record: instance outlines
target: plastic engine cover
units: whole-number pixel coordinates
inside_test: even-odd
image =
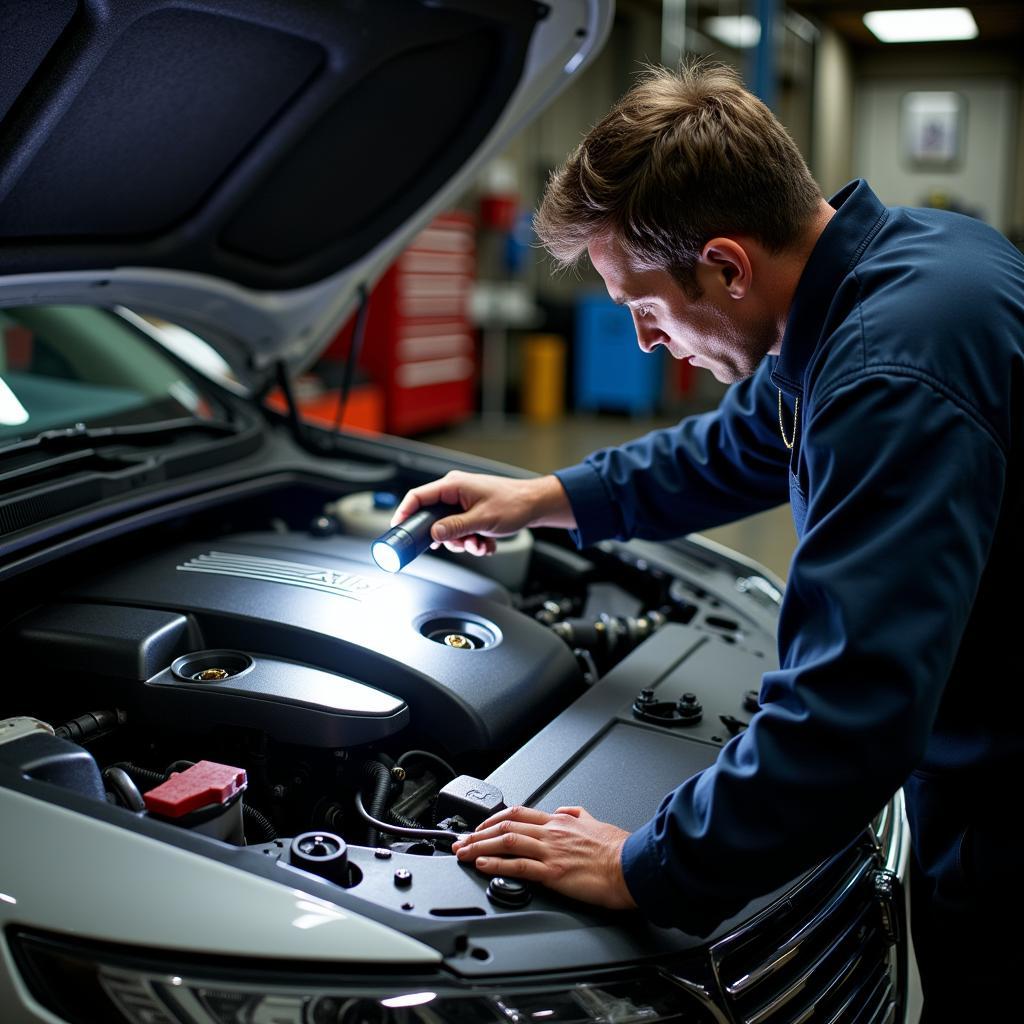
[[[343,537],[303,538],[296,535],[250,534],[206,544],[181,545],[98,577],[62,595],[62,599],[174,611],[189,616],[201,635],[203,646],[287,659],[348,677],[404,699],[408,703],[412,727],[454,752],[510,747],[535,731],[580,692],[580,674],[570,650],[548,629],[504,604],[499,594],[472,593],[431,579],[431,566],[449,584],[460,577],[441,559],[422,557],[416,563],[417,574],[387,574],[370,561],[367,541]]]

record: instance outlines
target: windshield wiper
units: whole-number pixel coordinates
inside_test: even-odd
[[[182,434],[197,432],[219,436],[226,436],[238,433],[238,426],[226,423],[206,421],[188,417],[184,417],[145,424],[89,428],[82,424],[67,428],[47,430],[29,438],[0,447],[0,458],[36,451],[43,453],[59,454],[117,444],[157,444]]]

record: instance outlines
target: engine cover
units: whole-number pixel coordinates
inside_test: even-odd
[[[154,652],[123,658],[114,675],[136,674],[147,688],[182,686],[172,678],[171,662],[205,647],[237,651],[261,664],[271,659],[293,667],[292,675],[280,673],[260,692],[264,707],[251,724],[274,733],[273,717],[288,735],[307,729],[308,740],[323,745],[332,735],[300,721],[304,709],[316,704],[325,673],[393,695],[408,703],[412,727],[451,752],[509,748],[537,730],[580,692],[580,675],[574,658],[564,643],[543,626],[509,607],[502,588],[443,560],[425,556],[416,561],[416,574],[387,574],[371,563],[366,541],[343,537],[318,538],[268,533],[239,535],[209,544],[184,544],[97,576],[61,596],[77,606],[121,606],[128,622],[141,611],[179,613],[189,623]],[[202,685],[192,685],[186,703],[160,702],[161,712],[218,720],[220,701],[205,700]],[[48,636],[28,619],[21,629],[21,645]],[[317,673],[316,685],[293,669],[301,665]],[[279,700],[269,717],[264,705],[276,694]],[[237,701],[226,720],[239,725]]]

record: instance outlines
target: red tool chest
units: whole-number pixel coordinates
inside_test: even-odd
[[[384,393],[385,429],[393,434],[412,434],[444,426],[469,417],[474,411],[476,367],[475,333],[469,317],[470,294],[476,271],[474,223],[470,215],[454,212],[439,216],[416,237],[372,290],[360,366],[365,369]],[[351,318],[325,353],[325,358],[343,359],[348,350],[355,317]]]

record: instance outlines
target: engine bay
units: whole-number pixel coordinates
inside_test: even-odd
[[[578,554],[563,536],[541,531],[502,541],[493,559],[428,552],[399,574],[382,573],[369,557],[369,539],[388,518],[387,499],[360,492],[323,502],[301,525],[302,502],[288,520],[251,511],[173,528],[93,555],[72,574],[37,586],[21,614],[2,629],[12,678],[33,679],[33,686],[9,692],[0,718],[36,720],[27,744],[0,743],[0,754],[26,775],[146,817],[263,853],[397,909],[407,907],[393,858],[450,862],[451,841],[506,804],[527,803],[546,808],[576,803],[623,828],[636,828],[652,814],[664,793],[711,762],[756,710],[760,674],[774,664],[770,602],[730,565],[717,571],[733,587],[734,600],[708,584],[698,560],[662,545],[608,543]],[[455,893],[433,865],[425,876],[437,879],[425,913],[451,916],[519,909],[513,894]]]

